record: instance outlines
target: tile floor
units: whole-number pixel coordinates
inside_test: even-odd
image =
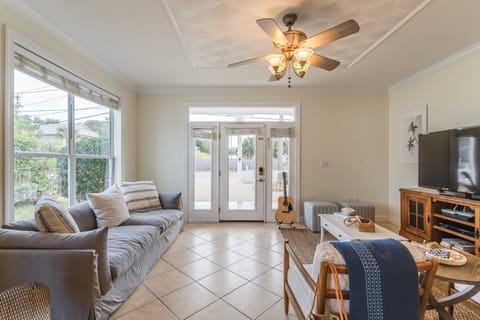
[[[199,320],[224,319],[235,320],[246,320],[250,319],[267,320],[297,319],[291,306],[289,316],[283,313],[283,239],[275,223],[263,223],[239,222],[233,223],[199,224],[187,224],[184,231],[154,267],[140,286],[118,310],[109,318],[121,320],[134,319],[176,320],[180,319]]]

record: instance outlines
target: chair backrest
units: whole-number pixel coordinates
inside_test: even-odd
[[[424,320],[425,313],[428,301],[430,295],[438,264],[439,263],[435,260],[420,262],[416,263],[419,276],[419,320]],[[328,299],[336,299],[335,288],[330,287],[331,271],[330,273],[329,263],[324,261],[321,265],[317,283],[318,288],[318,292],[316,304],[316,313],[323,314],[326,310],[326,303]],[[342,274],[346,275],[348,274],[346,265],[340,264],[335,264],[337,271],[340,276]],[[344,289],[342,292],[344,300],[348,300],[350,296],[350,291]]]
[[[50,293],[48,287],[42,284],[33,282],[18,285],[4,290],[0,292],[0,319],[19,320],[51,320],[50,301]]]

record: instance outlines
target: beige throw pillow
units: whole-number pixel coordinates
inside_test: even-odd
[[[130,212],[139,212],[162,209],[161,205],[156,187],[153,181],[138,181],[136,182],[123,182],[119,185],[122,191],[128,208]]]
[[[104,226],[111,227],[118,226],[129,218],[129,212],[124,199],[122,192],[117,185],[113,185],[108,189],[101,193],[87,193],[87,199],[90,206],[96,215],[97,225],[99,228]]]
[[[56,200],[50,196],[43,196],[37,203],[35,207],[34,217],[38,228],[41,232],[60,233],[75,233],[79,232],[79,228],[70,213],[60,204]]]

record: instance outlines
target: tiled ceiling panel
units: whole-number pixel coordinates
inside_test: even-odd
[[[269,37],[258,27],[255,21],[261,18],[274,18],[283,30],[287,29],[282,22],[283,15],[290,12],[298,14],[298,19],[293,29],[300,30],[310,37],[346,20],[354,19],[360,24],[360,32],[316,49],[317,53],[340,61],[343,66],[350,64],[421,5],[426,0],[271,0],[267,1],[249,0],[201,0],[197,1],[185,0],[163,0],[172,21],[195,67],[224,68],[227,64],[276,52]],[[251,67],[263,67],[264,63],[253,63]]]

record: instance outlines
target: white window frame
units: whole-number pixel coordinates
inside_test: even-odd
[[[14,62],[15,44],[19,44],[24,47],[28,48],[47,60],[54,62],[80,78],[85,79],[91,78],[69,63],[65,60],[57,56],[22,34],[6,26],[5,35],[5,117],[4,121],[5,131],[5,183],[4,187],[5,193],[5,201],[4,208],[5,216],[1,217],[6,222],[14,221],[14,159],[15,155],[14,146],[14,113],[12,107],[14,103]],[[121,126],[122,116],[122,95],[102,83],[95,81],[91,82],[119,97],[119,106],[118,110],[111,109],[110,114],[110,153],[109,174],[111,183],[118,182],[122,174],[121,144],[122,130]],[[74,204],[75,200],[73,196],[75,189],[75,166],[71,165],[69,173],[70,178],[69,193],[69,197],[70,205]],[[81,158],[91,158],[89,155],[74,155],[73,160],[71,155],[75,153],[73,149],[69,154],[61,154],[70,161]],[[35,156],[48,156],[48,154],[42,153],[35,153]],[[99,155],[92,158],[101,158],[103,156]]]
[[[219,193],[218,187],[219,187],[217,176],[219,169],[218,158],[219,144],[218,134],[219,136],[219,128],[217,123],[206,123],[196,124],[197,123],[189,125],[188,130],[188,159],[187,163],[188,167],[187,184],[188,188],[187,199],[187,206],[189,215],[188,220],[194,222],[219,222],[218,211],[219,206],[218,197],[214,197]],[[212,158],[211,169],[211,209],[195,209],[194,204],[194,176],[195,172],[193,168],[195,159],[194,148],[194,143],[195,139],[191,136],[194,129],[205,129],[212,130],[213,135],[212,140],[212,146],[211,154]]]

